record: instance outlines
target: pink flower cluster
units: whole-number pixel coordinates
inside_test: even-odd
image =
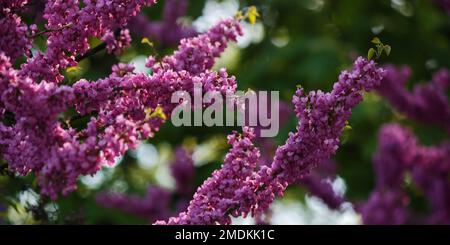
[[[7,1],[0,3],[0,53],[2,52],[9,57],[13,61],[19,57],[25,54],[29,55],[31,47],[31,41],[30,36],[34,34],[36,27],[35,25],[28,27],[17,14],[14,13],[14,10],[21,7],[27,3],[27,1]]]
[[[181,90],[192,92],[194,83],[202,83],[204,91],[234,92],[236,88],[235,77],[229,77],[224,68],[218,72],[211,71],[214,61],[226,47],[229,41],[236,41],[237,36],[241,34],[240,24],[235,20],[224,20],[207,32],[196,37],[184,40],[174,55],[165,57],[159,63],[151,56],[148,63],[153,69],[152,75],[134,73],[130,65],[119,64],[113,68],[113,72],[109,77],[95,81],[80,80],[72,86],[64,86],[54,83],[63,79],[59,69],[75,64],[75,55],[83,54],[89,47],[86,39],[91,36],[101,36],[106,32],[120,27],[144,5],[151,5],[155,1],[112,0],[114,1],[85,1],[82,9],[77,1],[49,1],[46,6],[45,16],[48,21],[47,28],[52,29],[58,28],[58,32],[48,32],[48,50],[31,58],[17,70],[12,67],[11,60],[4,52],[0,54],[0,116],[13,115],[13,120],[5,124],[0,122],[0,154],[8,162],[10,169],[24,175],[34,171],[42,193],[56,200],[59,193],[67,194],[76,189],[76,182],[79,176],[95,174],[103,164],[113,164],[118,156],[122,155],[129,149],[135,148],[141,140],[152,137],[176,105],[170,102],[172,93]],[[90,120],[84,129],[77,130],[70,125],[75,118],[60,118],[70,108],[75,108],[78,116],[84,117],[89,116]]]
[[[410,130],[396,124],[391,124],[383,127],[380,132],[379,137],[379,147],[377,152],[374,157],[374,164],[377,175],[377,185],[375,191],[370,195],[369,200],[360,207],[360,210],[365,224],[389,224],[393,225],[422,223],[439,224],[446,224],[450,223],[450,184],[448,180],[450,176],[450,142],[441,143],[441,145],[429,147],[420,145],[417,139]],[[410,173],[414,183],[424,194],[430,202],[432,212],[425,217],[412,213],[408,210],[409,198],[404,187],[406,173]]]
[[[102,38],[102,39],[106,44],[108,53],[118,55],[122,53],[124,49],[130,46],[131,42],[131,37],[128,29],[122,29],[124,30],[120,30],[117,37],[116,36],[113,31],[108,31]]]
[[[252,129],[245,128],[242,135],[233,134],[229,136],[229,144],[233,145],[225,159],[221,169],[215,172],[197,191],[187,210],[172,218],[167,221],[160,221],[155,224],[230,224],[232,217],[245,216],[249,214],[257,216],[265,212],[277,195],[281,196],[288,185],[295,183],[324,161],[330,158],[337,150],[339,143],[339,139],[353,108],[362,100],[362,92],[374,89],[381,81],[385,73],[383,69],[377,68],[374,62],[359,57],[355,63],[352,71],[344,71],[330,93],[318,91],[303,97],[303,89],[299,88],[294,97],[293,101],[299,122],[296,132],[290,134],[286,144],[278,148],[271,165],[258,168],[259,150],[253,145],[252,141],[255,137]]]
[[[22,7],[29,2],[27,1],[29,0],[5,0],[1,2],[0,3],[0,8],[5,9],[14,10],[18,8]]]
[[[319,198],[331,209],[339,209],[344,202],[344,198],[336,193],[335,192],[330,182],[331,181],[335,180],[336,176],[337,167],[336,163],[328,159],[323,162],[315,169],[311,171],[311,173],[305,176],[298,181],[299,185],[307,190],[309,194]],[[272,162],[277,146],[276,142],[271,138],[257,138],[256,140],[261,150],[261,156],[259,162],[259,166],[270,166]],[[280,126],[283,127],[283,126],[291,115],[293,111],[290,105],[286,103],[280,103]],[[259,127],[254,129],[257,136]],[[260,216],[256,216],[258,219]],[[267,221],[263,222],[267,224]]]
[[[67,1],[58,0],[54,1],[47,1],[44,13],[44,17],[47,21],[46,28],[51,31],[46,33],[47,41],[47,48],[45,53],[38,53],[34,57],[29,59],[22,67],[20,74],[24,77],[28,77],[34,80],[38,80],[42,79],[48,82],[59,82],[63,80],[60,70],[77,64],[76,59],[76,55],[83,55],[90,47],[88,42],[90,37],[94,37],[101,38],[107,33],[123,27],[131,17],[135,16],[143,6],[150,6],[156,3],[155,0],[114,0],[108,1],[102,0],[94,1],[88,0],[83,2],[83,8],[78,0],[69,0]]]
[[[237,86],[235,78],[228,75],[225,69],[212,71],[215,60],[225,49],[229,41],[235,41],[242,32],[240,24],[236,19],[223,20],[203,34],[181,40],[178,48],[174,53],[159,60],[150,56],[146,65],[153,70],[151,75],[136,72],[131,64],[119,64],[113,67],[111,76],[95,81],[79,80],[70,86],[62,85],[64,69],[77,65],[77,60],[90,50],[89,39],[94,37],[103,39],[109,52],[117,54],[132,41],[125,24],[144,7],[155,4],[155,0],[87,0],[47,1],[44,12],[47,46],[46,51],[38,51],[31,57],[32,36],[36,33],[36,26],[26,26],[14,10],[23,6],[27,1],[3,1],[0,5],[0,105],[0,156],[7,161],[10,169],[22,175],[34,173],[43,194],[55,200],[59,194],[65,195],[76,189],[79,176],[95,174],[104,164],[112,164],[128,150],[136,148],[140,142],[153,136],[175,107],[171,102],[173,92],[182,90],[193,94],[194,83],[201,83],[204,91],[234,92]],[[231,148],[220,168],[198,188],[193,198],[180,214],[155,224],[231,224],[231,217],[252,215],[260,218],[277,196],[282,196],[288,185],[302,183],[332,207],[337,208],[343,202],[342,198],[335,196],[330,185],[322,185],[323,174],[315,168],[328,161],[338,148],[341,136],[353,108],[362,101],[364,91],[371,91],[381,83],[379,90],[396,108],[412,117],[425,122],[438,123],[449,129],[450,110],[443,89],[450,87],[449,73],[443,70],[435,76],[431,84],[422,86],[410,93],[403,88],[409,74],[407,70],[400,71],[388,66],[387,78],[385,70],[377,67],[374,61],[358,58],[350,71],[343,71],[331,92],[313,91],[306,95],[302,87],[296,91],[293,101],[298,122],[296,132],[290,133],[286,143],[276,149],[273,158],[261,165],[261,152],[253,143],[257,135],[252,128],[244,127],[242,135],[235,132],[227,138]],[[408,131],[394,125],[386,127],[381,133],[379,151],[374,160],[379,179],[376,191],[361,209],[366,223],[405,223],[412,218],[405,208],[407,200],[401,187],[402,177],[405,171],[411,171],[415,182],[432,201],[435,212],[427,221],[431,223],[446,223],[450,218],[448,193],[449,145],[422,147]],[[99,196],[99,201],[109,207],[123,208],[128,212],[146,216],[150,220],[165,219],[172,214],[166,208],[171,200],[171,193],[158,188],[149,188],[148,196],[144,198],[109,195]],[[173,176],[177,181],[177,193],[186,201],[193,191],[192,181],[193,175],[192,160],[183,151],[177,151],[177,163],[172,165]],[[169,27],[180,28],[176,20],[185,10],[183,4],[180,9],[166,7],[163,20],[155,33]],[[89,118],[87,124],[80,129],[72,126],[77,117]],[[28,60],[18,68],[12,67],[15,60],[25,55]],[[181,36],[162,35],[160,40],[176,40]],[[183,29],[181,37],[194,34]],[[75,115],[65,116],[68,110],[75,111]],[[172,0],[167,5],[177,2]]]
[[[430,83],[422,85],[416,85],[411,93],[406,87],[406,84],[411,76],[411,69],[405,66],[398,68],[391,65],[386,67],[387,71],[386,77],[384,78],[378,91],[381,95],[387,99],[393,107],[410,118],[425,123],[438,124],[449,132],[450,132],[450,104],[446,95],[445,90],[450,88],[450,71],[446,69],[443,69],[437,72]]]

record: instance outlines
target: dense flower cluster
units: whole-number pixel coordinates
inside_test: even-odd
[[[102,39],[106,44],[108,53],[118,55],[126,48],[130,46],[131,42],[131,37],[128,29],[122,29],[124,30],[120,30],[117,37],[116,36],[112,31],[107,32],[102,38]]]
[[[245,127],[242,136],[235,132],[228,137],[228,143],[233,146],[230,151],[226,156],[221,169],[213,173],[211,177],[207,179],[197,191],[186,212],[182,212],[179,217],[171,218],[168,223],[171,224],[214,224],[217,222],[223,224],[231,224],[231,219],[228,214],[233,211],[229,208],[239,205],[239,199],[236,198],[236,193],[244,188],[245,183],[248,178],[252,177],[253,172],[257,165],[257,161],[260,156],[259,150],[253,145],[252,141],[255,136],[252,129]],[[157,224],[164,224],[164,222],[157,222]]]
[[[407,67],[403,67],[397,68],[393,66],[387,66],[386,68],[388,72],[379,89],[378,88],[379,93],[387,99],[395,109],[405,114],[410,118],[421,122],[428,123],[438,124],[445,128],[450,133],[450,104],[446,95],[445,90],[450,88],[450,71],[443,69],[437,72],[430,83],[422,85],[416,85],[411,93],[406,89],[406,84],[411,75],[411,70]]]
[[[241,32],[239,23],[235,20],[224,20],[207,32],[194,38],[183,40],[175,55],[164,57],[160,63],[151,58],[148,64],[153,67],[153,75],[135,74],[131,66],[120,64],[113,68],[113,73],[107,78],[92,82],[82,79],[70,87],[58,85],[54,82],[62,79],[59,69],[73,64],[74,56],[69,54],[81,54],[87,50],[87,36],[101,34],[124,24],[128,17],[134,15],[142,4],[152,4],[154,1],[101,1],[95,2],[85,1],[85,6],[80,9],[77,1],[50,1],[46,7],[46,17],[49,23],[47,28],[60,28],[64,35],[49,33],[47,51],[33,57],[18,70],[13,68],[9,57],[0,53],[0,91],[2,91],[0,106],[1,117],[6,113],[13,115],[13,120],[8,124],[0,123],[0,152],[9,165],[10,169],[24,175],[34,171],[41,189],[41,193],[55,199],[59,193],[67,194],[75,189],[78,176],[96,173],[103,164],[113,164],[116,158],[139,144],[140,140],[152,137],[176,105],[170,102],[172,92],[182,90],[193,93],[193,83],[201,83],[204,91],[219,91],[225,94],[236,89],[235,79],[227,74],[223,69],[218,72],[210,71],[214,61],[226,47],[228,41],[234,41]],[[91,118],[84,129],[78,130],[72,127],[73,117],[60,120],[60,115],[74,106],[78,117],[90,116]],[[74,16],[64,14],[68,8]]]
[[[336,179],[336,163],[328,159],[323,162],[315,169],[311,171],[312,172],[299,180],[299,185],[307,190],[309,194],[319,198],[331,209],[338,209],[344,203],[344,198],[336,193],[333,189],[331,182]],[[259,166],[270,166],[277,148],[277,143],[271,138],[262,138],[258,137],[256,140],[261,150],[261,156],[259,160]],[[280,112],[280,128],[287,122],[289,116],[293,115],[291,106],[286,103],[281,102],[279,110]],[[259,127],[259,126],[254,128],[257,136]],[[258,223],[261,215],[255,217]]]
[[[440,145],[431,147],[421,146],[416,138],[411,131],[396,124],[384,126],[380,132],[379,139],[379,147],[377,152],[374,157],[374,164],[377,175],[377,185],[375,190],[371,195],[368,201],[361,207],[361,211],[363,218],[364,224],[400,224],[415,223],[419,220],[423,222],[434,224],[446,224],[450,223],[450,184],[448,180],[450,173],[450,143],[447,142]],[[433,211],[430,216],[425,218],[412,214],[408,209],[409,200],[404,187],[405,177],[406,173],[411,173],[413,182],[419,187],[430,202]]]
[[[58,82],[63,80],[60,70],[77,64],[76,59],[76,55],[82,55],[90,48],[88,40],[91,37],[102,38],[106,33],[111,32],[123,27],[131,17],[137,15],[141,7],[154,5],[156,0],[141,0],[83,1],[82,8],[78,0],[63,1],[58,0],[56,1],[47,1],[44,12],[44,17],[47,21],[46,28],[51,31],[46,34],[47,38],[47,48],[44,53],[38,53],[34,57],[29,59],[27,63],[22,66],[21,72],[21,76],[25,77],[29,77],[35,80],[43,79],[49,82]]]
[[[0,3],[0,7],[3,9],[15,9],[23,6],[28,3],[28,0],[5,0]]]
[[[243,32],[238,18],[222,20],[205,33],[199,34],[178,21],[187,11],[187,0],[167,0],[161,22],[150,22],[139,12],[141,8],[155,4],[156,0],[71,0],[37,1],[44,6],[42,16],[46,29],[39,31],[36,25],[28,25],[22,21],[19,10],[27,5],[28,0],[9,0],[0,2],[0,157],[7,162],[10,171],[23,175],[34,174],[42,194],[53,199],[74,191],[79,177],[97,173],[104,164],[113,165],[126,151],[136,148],[141,141],[153,137],[177,105],[170,102],[174,91],[184,91],[193,95],[194,84],[201,84],[204,92],[215,91],[225,94],[236,91],[236,80],[224,70],[212,71],[213,64],[231,41],[235,41]],[[273,141],[258,138],[258,128],[243,127],[242,134],[234,132],[227,138],[231,148],[225,158],[222,166],[195,191],[194,180],[195,170],[191,156],[183,149],[177,149],[171,169],[176,184],[174,192],[158,187],[150,187],[145,197],[106,193],[97,196],[98,203],[109,208],[118,208],[146,219],[157,224],[230,224],[232,217],[253,215],[259,223],[264,223],[269,207],[277,196],[282,196],[288,185],[299,184],[307,188],[310,193],[322,199],[330,208],[338,209],[344,201],[326,180],[335,177],[335,168],[330,159],[337,151],[341,136],[353,109],[362,101],[364,92],[376,89],[399,111],[411,118],[426,123],[439,124],[450,133],[450,105],[445,91],[450,87],[450,71],[443,69],[436,73],[430,83],[416,86],[411,93],[404,87],[412,72],[406,67],[387,66],[386,70],[378,67],[374,61],[358,58],[354,63],[352,70],[342,72],[331,92],[314,91],[306,94],[300,86],[292,99],[298,121],[296,131],[290,134],[285,144],[277,148]],[[434,224],[450,224],[450,144],[445,142],[437,146],[422,146],[411,131],[393,123],[382,128],[379,135],[379,147],[373,159],[378,184],[367,201],[358,206],[365,224],[402,224],[422,222]],[[104,42],[96,48],[105,48],[110,53],[118,55],[131,43],[130,31],[169,44],[180,42],[178,49],[172,54],[161,58],[149,57],[145,65],[152,70],[150,74],[136,72],[133,65],[121,63],[113,66],[110,76],[94,81],[82,80],[66,83],[63,70],[76,65],[91,52],[90,39],[97,38]],[[415,214],[408,207],[410,201],[405,186],[406,181],[413,183],[430,201],[431,211],[427,216]],[[46,40],[46,50],[31,50],[36,36],[43,36]],[[449,0],[435,0],[437,4],[448,10]],[[169,208],[175,202],[177,215]],[[263,153],[253,144],[258,141]]]
[[[278,148],[271,165],[257,169],[257,164],[259,152],[252,143],[253,135],[252,130],[245,128],[242,136],[231,135],[229,141],[232,147],[221,168],[198,189],[186,212],[181,213],[167,222],[160,221],[156,224],[227,224],[231,222],[230,215],[235,217],[247,215],[251,213],[256,216],[266,211],[277,195],[281,196],[288,185],[297,182],[319,164],[328,159],[334,154],[338,147],[340,136],[351,114],[351,109],[361,101],[363,91],[371,90],[380,83],[384,75],[384,70],[376,67],[375,63],[359,57],[355,63],[352,71],[344,71],[330,93],[318,91],[303,97],[303,89],[299,88],[294,97],[293,101],[299,121],[297,132],[291,133],[285,145]]]
[[[194,192],[195,188],[194,184],[195,170],[193,160],[191,155],[187,153],[183,148],[178,148],[175,153],[174,160],[171,166],[171,172],[176,184],[176,190],[178,194],[185,197],[190,198],[190,195]]]
[[[238,21],[232,19],[228,19],[220,22],[211,28],[206,34],[191,38],[182,40],[178,50],[171,56],[163,57],[162,62],[151,65],[153,69],[157,72],[163,69],[171,69],[175,71],[186,71],[193,75],[197,75],[213,67],[215,60],[226,48],[229,41],[237,41],[237,37],[242,35],[242,28]],[[147,65],[150,65],[154,62],[151,62]]]
[[[29,50],[31,49],[31,40],[30,36],[33,35],[36,28],[34,25],[29,27],[24,23],[18,15],[13,12],[14,9],[23,6],[28,1],[7,1],[4,3],[0,3],[0,52],[2,52],[6,55],[13,61],[19,57],[25,54],[29,54]]]

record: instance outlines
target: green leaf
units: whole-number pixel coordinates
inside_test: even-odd
[[[142,44],[146,44],[150,46],[150,47],[154,47],[154,45],[149,39],[145,37],[145,39],[144,37],[141,41]]]
[[[341,143],[343,144],[347,143],[350,137],[352,131],[352,127],[349,125],[348,121],[347,121],[342,134],[341,139]]]
[[[238,11],[235,16],[236,19],[241,20],[245,19],[245,17],[242,12],[243,11]]]
[[[376,50],[372,48],[370,48],[368,52],[368,57],[367,55],[368,60],[372,60],[375,54],[376,54]]]
[[[154,110],[153,110],[149,108],[145,110],[146,118],[147,119],[159,118],[163,120],[167,120],[167,116],[164,112],[162,108],[159,106]]]
[[[256,7],[254,6],[250,6],[247,13],[248,19],[250,23],[251,25],[252,23],[252,25],[256,23],[257,18],[260,16],[258,11]]]
[[[371,42],[375,44],[381,44],[381,40],[377,37],[376,37],[374,38],[373,38]]]
[[[82,68],[77,66],[73,66],[66,69],[67,74],[68,73],[72,73],[72,74],[81,72],[82,70]]]
[[[384,50],[387,56],[389,56],[391,52],[392,49],[390,45],[385,45],[384,48]]]

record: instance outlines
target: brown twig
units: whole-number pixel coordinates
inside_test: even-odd
[[[53,32],[61,31],[62,30],[71,26],[72,26],[72,23],[69,23],[56,29],[46,29],[36,33],[37,34],[32,35],[31,38],[33,39],[46,33]]]
[[[91,49],[90,49],[85,53],[81,55],[78,55],[75,59],[76,62],[79,62],[96,54],[105,49],[106,49],[107,45],[105,42],[103,42],[97,46]],[[114,31],[114,35],[116,38],[119,37],[121,30],[122,29],[118,29]]]

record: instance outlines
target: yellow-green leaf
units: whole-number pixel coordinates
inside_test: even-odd
[[[248,19],[249,21],[252,25],[256,23],[257,18],[260,16],[258,11],[256,7],[254,6],[250,6],[248,9],[247,13]]]
[[[158,106],[154,111],[151,109],[146,109],[145,112],[147,119],[159,118],[166,121],[167,117],[162,108]]]
[[[350,138],[351,130],[352,132],[352,127],[350,126],[348,121],[347,121],[343,131],[342,134],[341,139],[341,143],[343,144],[347,143]]]
[[[245,18],[242,12],[243,11],[238,11],[235,16],[237,18],[235,19],[241,20]]]
[[[371,48],[370,48],[368,52],[368,56],[367,56],[369,60],[372,60],[374,56],[376,53],[375,49]]]
[[[81,70],[81,67],[75,66],[73,66],[66,69],[67,74],[68,73],[76,73],[81,72],[82,68]]]
[[[377,37],[373,38],[373,40],[371,42],[375,44],[381,44],[381,40]]]
[[[154,47],[154,45],[149,39],[145,37],[145,39],[144,37],[141,41],[142,44],[146,44],[150,46],[150,47]]]
[[[390,45],[385,45],[384,48],[384,50],[387,56],[389,56],[391,52],[392,49]]]

